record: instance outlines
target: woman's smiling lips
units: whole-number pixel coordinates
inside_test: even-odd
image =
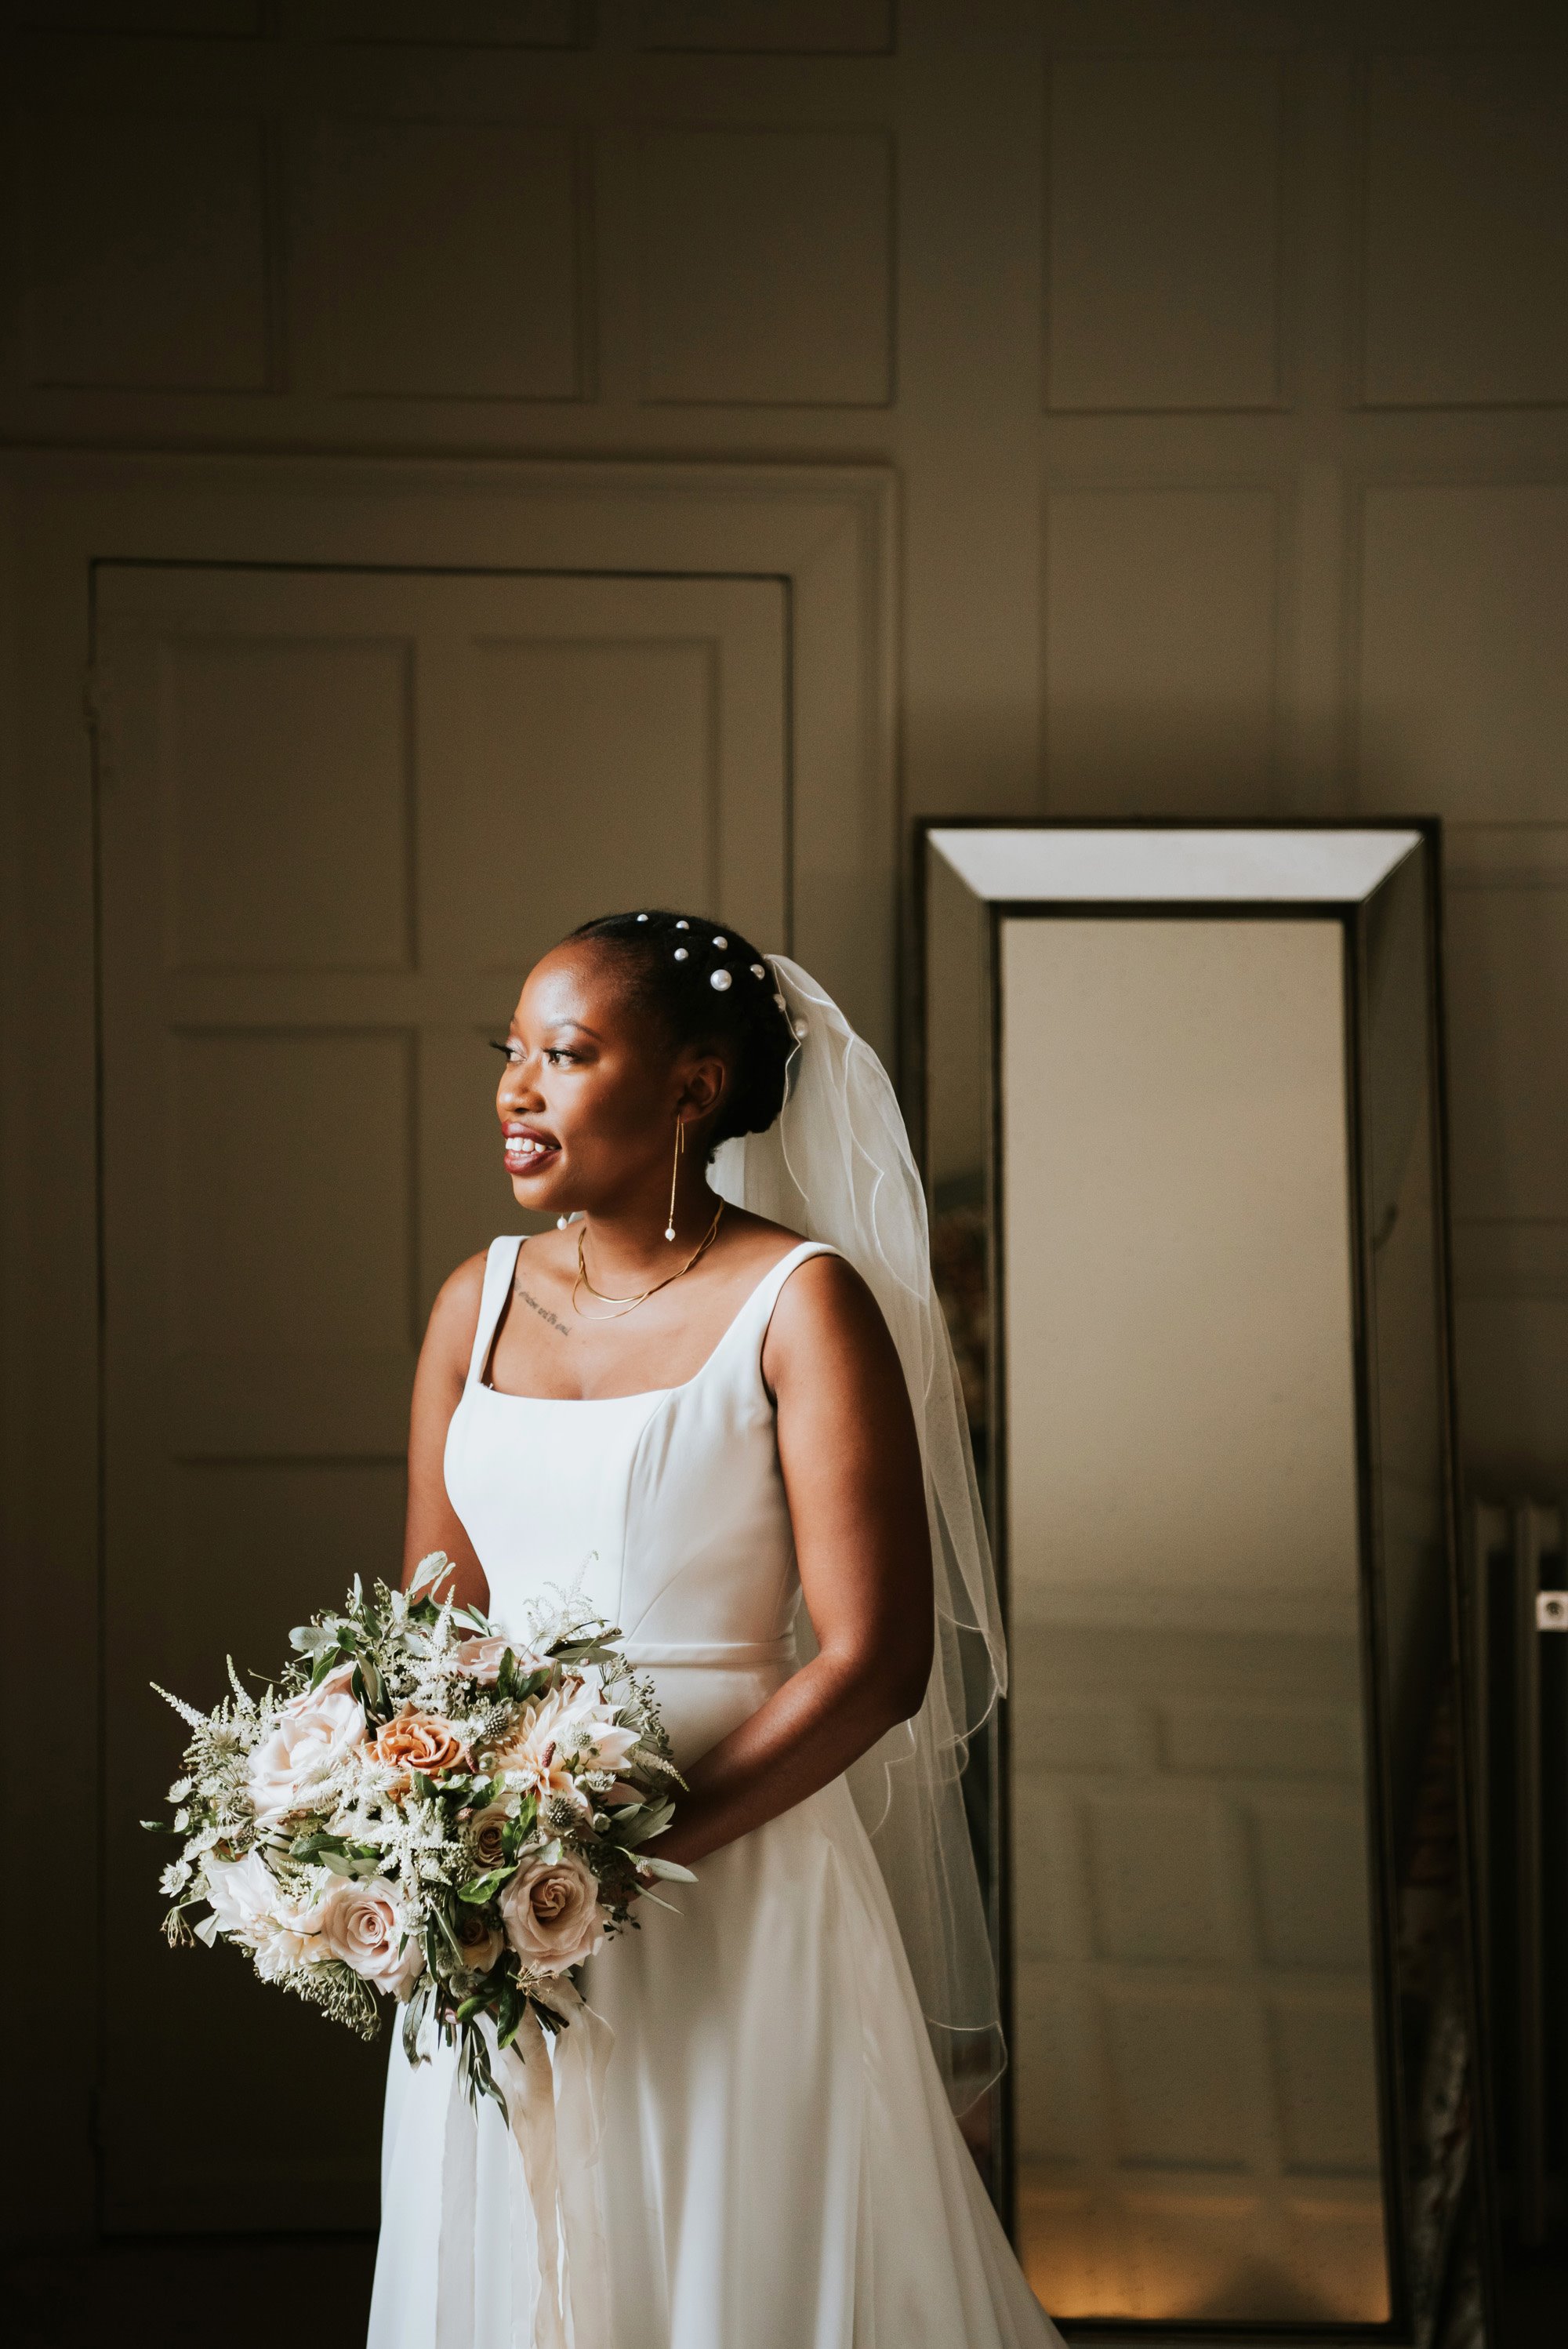
[[[560,1147],[554,1139],[541,1130],[519,1122],[509,1122],[504,1128],[504,1162],[510,1174],[531,1175],[541,1172],[560,1155]]]

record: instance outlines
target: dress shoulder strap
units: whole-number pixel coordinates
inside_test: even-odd
[[[470,1384],[480,1378],[486,1364],[500,1314],[510,1289],[523,1236],[501,1236],[491,1241],[488,1255],[477,1323],[467,1381]]]

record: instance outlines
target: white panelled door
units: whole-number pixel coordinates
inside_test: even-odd
[[[105,1255],[108,2020],[100,2114],[107,2225],[119,2230],[287,2229],[371,2222],[382,2056],[253,1977],[237,1953],[166,1951],[154,1878],[170,1846],[139,1832],[173,1775],[182,1728],[146,1685],[153,1677],[201,1705],[220,1694],[226,1648],[242,1671],[275,1664],[292,1623],[338,1597],[351,1577],[397,1574],[408,1390],[425,1310],[452,1265],[519,1220],[496,1149],[490,1055],[530,960],[579,920],[633,904],[677,904],[726,918],[769,949],[789,945],[785,588],[777,579],[126,566],[98,572]]]

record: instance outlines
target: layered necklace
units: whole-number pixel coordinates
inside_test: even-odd
[[[706,1253],[716,1238],[726,1203],[720,1199],[707,1231],[683,1266],[633,1297],[613,1297],[595,1288],[587,1273],[584,1253],[586,1224],[580,1228],[577,1254],[578,1269],[572,1294],[573,1308],[579,1317],[594,1322],[622,1318],[658,1291],[690,1271]],[[600,1315],[585,1313],[578,1301],[579,1290],[616,1309]]]

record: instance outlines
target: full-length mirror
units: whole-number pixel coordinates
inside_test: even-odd
[[[922,838],[923,1130],[935,1250],[1003,1575],[1013,1662],[1009,1702],[970,1780],[988,1865],[1013,2061],[988,2115],[991,2179],[1037,2296],[1065,2329],[1483,2343],[1487,2338],[1454,1601],[1433,834],[1429,826],[1262,828],[929,825]]]

